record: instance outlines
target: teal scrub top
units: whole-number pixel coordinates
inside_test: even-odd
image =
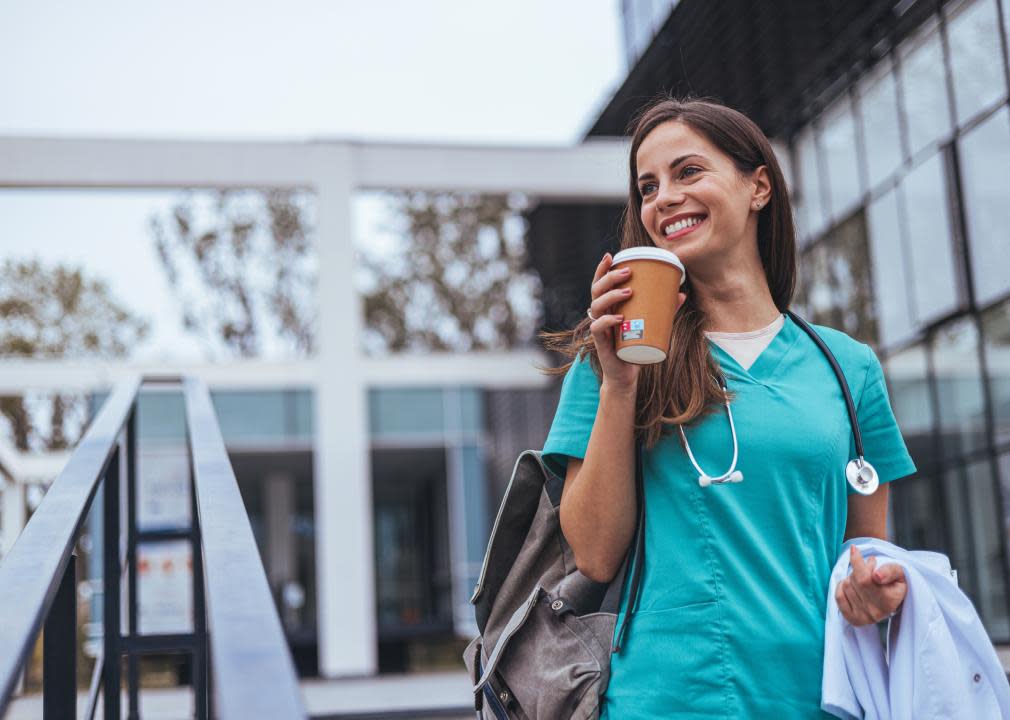
[[[646,549],[638,609],[632,616],[621,652],[611,655],[611,678],[602,703],[602,717],[617,720],[668,718],[829,718],[820,709],[824,630],[829,575],[842,547],[850,490],[843,469],[856,452],[842,392],[827,359],[809,336],[787,314],[784,325],[747,371],[711,339],[708,345],[736,399],[731,403],[739,446],[738,468],[744,481],[702,488],[675,429],[643,454],[646,525]],[[855,403],[865,454],[884,483],[916,472],[891,410],[882,370],[873,349],[836,330],[814,325],[843,370]],[[568,457],[584,458],[599,401],[599,381],[585,357],[574,363],[565,376],[556,414],[542,453],[547,466],[564,478]],[[710,475],[724,474],[732,461],[733,441],[724,404],[721,410],[684,429],[698,464]],[[626,582],[617,623],[619,627],[627,610],[628,586]]]

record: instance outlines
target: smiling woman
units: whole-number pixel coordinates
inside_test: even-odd
[[[640,445],[644,510],[644,561],[636,602],[623,587],[617,628],[632,616],[618,653],[611,654],[609,683],[601,702],[602,718],[706,717],[715,718],[765,717],[824,718],[820,705],[828,585],[844,539],[857,535],[884,536],[888,492],[850,496],[844,468],[856,452],[844,393],[815,338],[829,349],[850,390],[865,455],[883,484],[915,472],[890,407],[879,361],[870,347],[833,328],[813,324],[808,335],[801,319],[789,311],[795,284],[796,252],[791,209],[782,173],[767,138],[751,120],[732,109],[711,101],[664,99],[645,109],[633,126],[628,194],[621,248],[656,247],[674,252],[687,269],[666,360],[650,366],[631,365],[616,356],[613,336],[623,319],[612,307],[628,296],[629,271],[605,254],[592,281],[590,316],[571,331],[546,336],[547,346],[569,355],[557,411],[542,454],[546,466],[565,478],[559,512],[561,528],[581,573],[598,582],[612,582],[627,554],[639,517],[635,477],[635,445]],[[903,585],[890,584],[885,593],[856,598],[843,613],[852,624],[866,624],[894,610],[904,597]],[[705,484],[699,468],[723,469],[733,462],[740,481]],[[732,403],[730,418],[711,414]]]
[[[643,110],[634,124],[629,171],[630,185],[620,248],[655,246],[673,251],[687,267],[684,303],[675,316],[670,352],[666,363],[642,368],[637,384],[636,427],[644,431],[644,439],[651,447],[666,427],[689,423],[720,408],[725,399],[718,381],[719,367],[709,354],[705,331],[744,331],[765,326],[790,306],[796,283],[796,249],[792,214],[785,181],[771,145],[758,127],[743,114],[714,102],[665,100]],[[543,335],[548,347],[580,358],[587,353],[594,370],[601,371],[588,319],[570,332]],[[706,302],[713,289],[731,277],[734,297],[732,303]],[[555,371],[563,374],[571,365],[564,365]]]

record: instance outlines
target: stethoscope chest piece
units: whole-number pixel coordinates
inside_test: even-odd
[[[869,495],[875,492],[879,485],[879,481],[876,471],[870,463],[861,457],[858,457],[849,461],[845,469],[846,479],[855,491],[863,495]]]

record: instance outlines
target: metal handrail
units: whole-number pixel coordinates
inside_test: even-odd
[[[136,401],[144,383],[166,383],[165,377],[124,380],[113,390],[0,567],[0,718],[4,715],[35,641],[44,623],[43,692],[44,718],[76,717],[76,560],[73,549],[101,484],[103,488],[104,636],[101,658],[96,664],[85,717],[93,715],[101,688],[105,719],[120,718],[121,669],[118,658],[128,659],[127,687],[132,717],[136,717],[139,688],[138,656],[153,652],[186,652],[192,655],[197,719],[213,715],[220,718],[307,718],[289,651],[206,385],[193,378],[171,378],[181,386],[185,397],[191,475],[192,523],[185,536],[193,545],[194,629],[188,635],[140,635],[137,628],[137,542],[153,541],[136,528]],[[121,594],[124,589],[123,568],[126,572],[127,632],[121,632]],[[126,502],[126,527],[121,528],[121,502]]]
[[[114,457],[120,435],[132,412],[140,382],[138,377],[121,383],[107,400],[16,541],[0,563],[0,654],[0,714],[7,707],[20,673],[48,614],[71,558],[72,550],[99,484]]]
[[[305,717],[296,675],[236,480],[228,458],[207,387],[197,380],[187,378],[184,382],[188,431],[196,492],[196,503],[203,548],[208,622],[211,639],[210,654],[216,711],[221,718],[268,719]]]

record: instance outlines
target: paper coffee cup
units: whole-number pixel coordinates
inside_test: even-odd
[[[613,257],[612,268],[625,265],[632,269],[631,278],[616,287],[630,287],[634,290],[630,298],[616,305],[612,313],[624,315],[624,320],[617,330],[616,353],[621,360],[636,364],[650,364],[662,362],[666,359],[671,340],[673,321],[677,306],[679,289],[686,279],[683,264],[674,253],[657,247],[643,246],[620,251]]]

